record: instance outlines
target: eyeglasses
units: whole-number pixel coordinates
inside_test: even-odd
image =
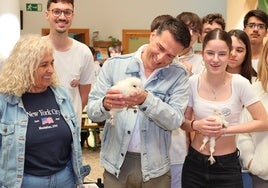
[[[49,10],[47,11],[51,11],[53,15],[53,16],[58,17],[64,13],[64,16],[68,18],[72,16],[73,12],[73,10],[69,9],[63,10],[56,8],[55,9]]]
[[[246,24],[247,27],[251,29],[255,29],[256,26],[257,30],[262,30],[266,29],[266,28],[265,24],[258,24],[254,23],[253,23]]]

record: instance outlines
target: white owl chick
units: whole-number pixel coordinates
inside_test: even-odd
[[[123,96],[127,97],[133,92],[137,92],[139,93],[141,89],[142,84],[141,79],[140,79],[136,77],[129,77],[123,80],[119,81],[113,86],[110,88],[113,89],[120,90],[122,92]],[[111,117],[111,121],[113,125],[114,123],[114,118],[117,113],[127,108],[120,109],[114,108],[113,107],[110,111]]]
[[[200,148],[200,151],[204,150],[206,146],[206,144],[209,140],[210,150],[210,156],[208,160],[209,160],[211,165],[215,163],[216,161],[213,156],[213,154],[215,150],[215,141],[216,143],[215,137],[212,137],[204,136],[203,141],[203,143]],[[223,127],[227,127],[228,126],[228,122],[226,121],[224,116],[221,112],[215,111],[214,112],[211,117],[215,118],[216,120],[214,121],[221,123]]]

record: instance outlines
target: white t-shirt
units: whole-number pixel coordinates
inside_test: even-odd
[[[171,165],[179,164],[183,164],[183,163],[188,152],[188,150],[186,140],[186,135],[185,131],[180,128],[176,130],[174,130],[172,131],[171,136],[171,142],[169,150],[170,157],[171,163]]]
[[[54,62],[56,70],[60,80],[60,83],[68,90],[71,97],[78,120],[79,125],[81,125],[82,105],[81,98],[78,87],[72,87],[70,83],[73,79],[79,80],[80,85],[85,85],[94,83],[96,78],[95,76],[94,61],[92,54],[88,46],[76,40],[72,39],[73,41],[72,47],[67,51],[63,52],[55,51],[54,56],[55,60]]]
[[[252,66],[255,71],[258,72],[258,65],[259,59],[252,59]]]
[[[237,137],[237,145],[240,151],[240,158],[242,162],[244,169],[247,169],[250,160],[252,162],[251,163],[249,171],[253,174],[267,181],[268,179],[268,163],[267,159],[268,151],[268,131],[262,131],[260,132],[256,132],[240,134]],[[261,82],[257,82],[253,83],[253,89],[260,98],[267,112],[268,110],[268,93],[263,90]],[[242,123],[247,122],[252,120],[252,118],[249,112],[245,109],[241,115],[241,121]]]
[[[243,105],[246,107],[260,100],[255,93],[249,81],[245,78],[239,74],[232,74],[231,89],[232,87],[232,94],[230,98],[224,101],[210,101],[203,98],[199,96],[198,91],[198,87],[199,79],[201,75],[194,75],[190,77],[190,83],[189,102],[188,106],[192,107],[194,111],[194,116],[196,120],[201,119],[210,116],[216,110],[220,112],[225,116],[225,120],[230,123],[228,125],[234,125],[238,123],[240,118],[241,110],[242,112]]]
[[[199,74],[205,71],[205,69],[206,69],[204,64],[202,55],[200,54],[198,54],[194,53],[193,47],[189,52],[188,54],[178,57],[176,57],[175,61],[178,62],[185,61],[189,62],[192,66],[192,73],[195,74]]]

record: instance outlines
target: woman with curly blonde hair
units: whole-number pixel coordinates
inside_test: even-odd
[[[0,92],[2,93],[11,94],[20,97],[22,96],[22,94],[29,90],[35,83],[34,73],[40,63],[43,56],[47,53],[53,54],[53,48],[52,44],[48,41],[44,40],[40,40],[40,36],[36,35],[32,35],[30,36],[26,36],[22,38],[16,43],[14,48],[7,60],[1,72],[0,79]],[[58,83],[55,72],[51,76],[51,86],[56,86]]]
[[[0,75],[0,167],[0,187],[29,188],[29,187],[48,188],[52,185],[56,187],[63,187],[72,188],[78,185],[82,188],[83,177],[89,173],[89,166],[82,167],[82,157],[80,143],[80,128],[69,96],[64,88],[58,85],[54,68],[53,48],[49,41],[43,39],[38,35],[28,35],[21,38],[16,44],[10,55],[6,60]]]

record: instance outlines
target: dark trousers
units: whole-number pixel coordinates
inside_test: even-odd
[[[253,187],[256,188],[268,188],[268,180],[265,180],[258,177],[259,176],[252,175],[253,183]]]
[[[211,166],[209,160],[208,162],[209,155],[205,155],[195,150],[195,149],[190,146],[189,151],[184,163],[182,173],[182,188],[243,188],[242,176],[241,171],[241,167],[239,161],[239,151],[229,154],[220,156],[214,156],[216,163]]]

